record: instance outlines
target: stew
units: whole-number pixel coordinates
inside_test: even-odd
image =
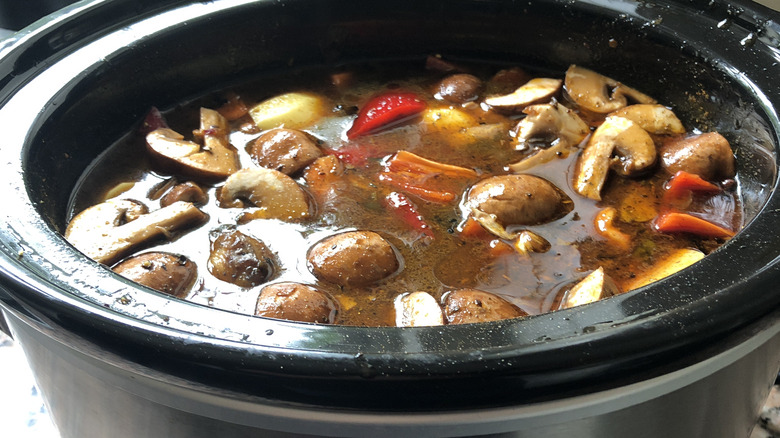
[[[450,62],[435,55],[422,62],[352,66],[335,72],[311,71],[261,80],[209,95],[164,113],[151,109],[137,132],[130,133],[96,161],[75,190],[66,238],[79,250],[123,276],[161,292],[208,306],[265,317],[320,323],[375,326],[407,326],[470,323],[526,316],[581,305],[647,285],[699,260],[733,236],[743,224],[733,148],[721,134],[685,124],[671,110],[640,91],[590,69],[574,65],[557,74],[532,74],[525,68]]]

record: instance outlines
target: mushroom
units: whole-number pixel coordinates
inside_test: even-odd
[[[560,79],[542,78],[533,78],[510,94],[488,97],[483,101],[487,105],[498,110],[508,112],[514,112],[519,111],[530,105],[550,99],[560,90],[562,82]]]
[[[399,295],[394,302],[396,327],[432,326],[443,325],[444,321],[442,310],[436,299],[427,292],[420,291]]]
[[[236,150],[230,145],[228,137],[229,129],[227,120],[215,110],[200,108],[200,130],[197,132],[203,136],[203,145],[190,141],[184,140],[184,136],[168,128],[159,128],[149,133],[146,137],[147,150],[165,165],[190,177],[206,179],[223,179],[237,171],[240,167]]]
[[[473,214],[477,211],[494,216],[503,227],[507,227],[515,225],[536,225],[546,223],[563,216],[571,210],[571,203],[567,196],[551,183],[543,178],[525,174],[505,175],[494,176],[483,180],[474,185],[469,191],[466,198],[466,205]]]
[[[334,322],[338,307],[334,299],[327,293],[309,285],[291,282],[284,282],[265,286],[258,297],[254,314],[257,316],[303,322],[322,323],[328,324]]]
[[[660,149],[661,165],[666,171],[672,174],[682,170],[699,175],[706,180],[711,181],[721,178],[733,178],[736,172],[734,154],[727,139],[717,132],[709,132],[690,137],[681,138],[662,144]]]
[[[474,289],[459,289],[447,293],[444,297],[444,311],[446,320],[450,324],[461,324],[485,322],[527,316],[526,312],[496,294]]]
[[[183,183],[177,184],[170,189],[160,200],[161,207],[165,207],[179,201],[192,202],[190,203],[203,205],[208,202],[208,196],[201,187],[194,183],[189,181]]]
[[[647,169],[656,162],[656,149],[653,141],[648,132],[627,118],[610,116],[604,122],[593,134],[582,153],[575,176],[574,187],[578,193],[588,198],[596,200],[601,200],[601,190],[605,182],[610,167],[623,176],[630,176],[635,175]]]
[[[308,250],[307,259],[309,269],[318,279],[344,286],[366,286],[380,281],[396,272],[401,266],[397,253],[389,241],[375,232],[359,230],[340,233],[326,238],[318,242]]]
[[[562,141],[572,146],[578,145],[590,132],[588,126],[575,112],[559,103],[555,102],[550,104],[540,104],[527,107],[523,112],[528,115],[516,125],[515,129],[517,133],[516,140],[516,150],[523,150],[530,141],[537,139],[553,142],[557,140]]]
[[[197,268],[196,264],[183,255],[178,255],[161,252],[149,252],[128,258],[111,269],[121,276],[158,291],[181,298],[186,296],[197,277]]]
[[[150,213],[146,213],[146,208],[136,201],[112,199],[82,211],[71,220],[64,235],[69,242],[86,255],[99,263],[111,264],[135,248],[161,236],[169,236],[170,233],[204,221],[208,216],[190,203],[180,201]]]
[[[210,232],[211,247],[208,262],[208,270],[215,277],[223,281],[237,285],[244,288],[250,288],[266,282],[272,278],[275,268],[279,264],[275,256],[263,242],[242,233],[231,226],[223,226]]]
[[[603,267],[599,267],[584,278],[564,294],[559,309],[564,309],[582,305],[597,301],[603,298],[619,294],[620,290],[616,284],[604,271]]]
[[[285,220],[297,220],[309,217],[310,209],[307,196],[301,187],[290,177],[279,171],[258,167],[242,169],[230,176],[220,190],[218,196],[222,208],[246,208],[246,200],[251,205],[258,207],[257,211],[245,214],[243,219],[270,218]]]
[[[623,117],[632,121],[650,133],[660,135],[680,135],[686,132],[681,122],[671,109],[658,104],[637,104],[630,105],[609,114],[611,116]]]
[[[310,164],[324,154],[322,152],[312,139],[303,132],[291,129],[279,128],[267,131],[247,145],[246,150],[253,159],[259,166],[276,170],[288,175],[292,175]]]
[[[435,96],[438,99],[444,100],[451,103],[462,104],[476,100],[483,85],[481,80],[475,76],[470,74],[461,73],[451,75],[443,79],[437,84]]]
[[[598,114],[606,114],[627,106],[628,98],[640,103],[657,103],[654,99],[611,78],[607,77],[588,69],[572,64],[566,72],[564,86],[568,95],[581,109]]]

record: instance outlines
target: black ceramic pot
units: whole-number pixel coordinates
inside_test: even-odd
[[[5,188],[0,226],[0,305],[13,334],[26,353],[56,423],[64,437],[285,436],[299,434],[338,436],[454,436],[500,434],[524,437],[733,437],[748,436],[780,364],[780,234],[777,230],[780,196],[776,191],[780,96],[778,14],[748,1],[691,0],[646,3],[626,0],[544,1],[457,0],[448,2],[389,0],[373,3],[351,0],[216,0],[211,2],[98,0],[78,3],[21,32],[0,51],[0,180]],[[731,241],[694,266],[648,287],[582,307],[521,319],[476,325],[401,329],[321,326],[251,317],[182,302],[132,284],[76,252],[62,237],[70,193],[85,169],[108,146],[135,127],[151,103],[164,108],[257,75],[282,73],[291,68],[345,64],[369,59],[422,58],[431,53],[496,62],[533,65],[562,73],[571,62],[598,69],[672,105],[682,118],[717,129],[735,145],[748,220],[743,230]]]

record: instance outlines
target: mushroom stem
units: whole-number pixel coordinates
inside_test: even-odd
[[[202,221],[206,218],[206,214],[202,212],[191,203],[180,201],[150,213],[140,215],[134,220],[117,226],[126,212],[119,202],[112,202],[111,200],[86,210],[75,217],[66,231],[65,238],[78,249],[97,262],[109,265],[115,262],[134,248],[162,235],[167,236],[172,232]]]

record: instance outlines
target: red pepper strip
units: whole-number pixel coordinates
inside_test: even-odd
[[[477,172],[472,169],[441,163],[426,159],[408,151],[399,151],[388,162],[388,170],[392,172],[409,172],[419,174],[442,174],[451,177],[458,177],[469,178],[477,176]]]
[[[389,92],[371,98],[360,110],[352,126],[347,132],[347,138],[353,139],[362,135],[369,134],[382,128],[387,128],[421,112],[426,108],[425,102],[419,98],[416,94],[408,92]]]
[[[434,235],[430,227],[419,212],[417,208],[408,197],[401,193],[397,192],[392,192],[384,198],[383,203],[387,209],[393,213],[400,219],[423,237],[433,239]]]
[[[695,216],[686,213],[674,212],[667,212],[660,215],[655,221],[654,227],[661,232],[669,233],[686,232],[706,237],[723,238],[732,237],[734,232]]]
[[[471,217],[469,217],[463,224],[461,228],[460,233],[462,236],[467,237],[479,239],[486,239],[494,237],[490,232],[485,229],[478,221]]]
[[[675,204],[681,202],[690,202],[691,193],[698,193],[715,194],[721,191],[719,187],[703,179],[698,175],[684,171],[678,171],[664,186],[665,191],[663,197],[663,202],[667,204]]]
[[[379,175],[379,180],[389,184],[408,193],[427,201],[441,203],[448,203],[456,199],[456,193],[460,192],[465,184],[464,179],[477,177],[477,173],[471,169],[441,163],[423,158],[407,151],[398,151],[386,164],[386,171]]]
[[[454,201],[456,197],[454,193],[446,191],[428,189],[412,181],[407,177],[385,172],[379,174],[379,180],[387,183],[410,194],[414,195],[424,200],[437,203],[448,203]]]
[[[145,136],[153,131],[157,129],[164,128],[169,128],[169,127],[165,119],[162,115],[160,111],[155,107],[151,107],[149,111],[146,115],[139,129],[140,133]]]

